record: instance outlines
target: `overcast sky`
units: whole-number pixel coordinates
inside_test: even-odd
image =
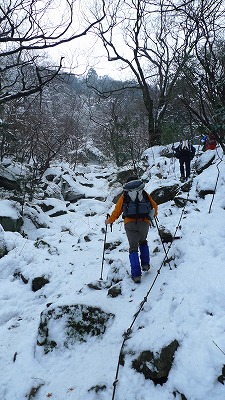
[[[85,74],[90,68],[94,68],[100,77],[101,76],[108,75],[115,79],[120,79],[122,80],[131,77],[130,72],[126,70],[122,70],[122,66],[121,62],[114,62],[116,61],[109,62],[107,59],[107,55],[100,39],[92,32],[88,32],[87,35],[83,36],[68,43],[65,43],[48,50],[48,54],[54,61],[58,65],[61,56],[65,57],[63,65],[67,71],[70,71],[75,74]],[[75,34],[79,33],[87,27],[86,18],[93,22],[93,16],[85,17],[82,14],[88,15],[88,10],[91,6],[90,1],[85,5],[85,0],[76,2],[73,18],[74,21],[72,29],[68,32]],[[55,9],[50,10],[53,16],[50,20],[55,24],[60,24],[58,7],[56,12]]]
[[[109,62],[107,59],[106,53],[104,49],[100,40],[99,40],[91,34],[89,34],[81,38],[77,39],[69,43],[61,45],[49,50],[48,52],[55,62],[58,62],[61,56],[65,57],[63,65],[68,70],[75,74],[85,74],[90,68],[94,68],[99,76],[107,75],[115,79],[119,79],[123,80],[130,76],[130,73],[126,72],[126,70],[122,70],[121,67],[122,66],[121,62]]]

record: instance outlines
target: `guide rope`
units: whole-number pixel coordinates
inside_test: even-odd
[[[115,399],[115,395],[118,382],[118,380],[120,365],[121,354],[125,344],[131,335],[132,329],[138,316],[142,310],[144,305],[147,301],[148,297],[154,286],[160,274],[162,268],[165,264],[165,263],[168,258],[169,257],[167,257],[173,243],[172,239],[171,242],[166,251],[165,247],[164,246],[165,255],[161,264],[151,285],[143,299],[139,305],[137,312],[134,314],[133,319],[129,327],[123,335],[123,340],[120,349],[118,360],[115,377],[113,384],[113,388],[112,399],[113,400]],[[175,237],[177,232],[180,227],[180,224],[186,207],[190,189],[189,189],[184,207],[182,209],[180,217],[174,233],[173,238]]]
[[[123,336],[123,340],[120,349],[115,377],[115,379],[113,383],[113,387],[112,400],[115,400],[115,395],[118,382],[121,354],[123,349],[126,342],[129,338],[132,332],[132,329],[138,316],[142,310],[145,303],[147,302],[149,294],[150,294],[160,274],[161,270],[165,263],[168,258],[167,257],[173,243],[173,239],[175,238],[184,214],[188,199],[189,199],[190,190],[191,186],[190,185],[187,195],[184,207],[182,209],[179,220],[170,244],[166,250],[164,245],[163,247],[165,254],[164,258],[149,289],[143,299],[139,305],[137,312],[134,314],[133,319],[129,327],[126,331]],[[214,194],[210,205],[209,212],[210,213],[214,199],[215,194],[219,178],[220,173],[219,164],[224,160],[219,155],[217,150],[217,153],[220,161],[216,165],[218,172],[217,176],[214,190]],[[155,218],[157,228],[158,230],[158,224]]]

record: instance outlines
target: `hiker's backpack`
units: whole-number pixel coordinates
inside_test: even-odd
[[[144,190],[144,183],[139,179],[137,180],[133,180],[125,184],[123,188],[124,190],[123,214],[123,218],[128,217],[136,219],[141,218],[150,218],[150,213],[152,209],[151,203],[147,194]]]
[[[195,149],[191,144],[190,142],[185,140],[186,141],[180,141],[180,145],[176,148],[174,148],[175,153],[175,157],[179,159],[186,158],[188,157],[189,158],[192,160],[195,154]]]

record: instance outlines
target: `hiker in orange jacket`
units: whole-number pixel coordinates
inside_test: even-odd
[[[140,283],[141,279],[141,271],[148,271],[150,267],[150,260],[149,249],[147,241],[147,237],[152,218],[157,215],[158,207],[156,203],[148,193],[143,190],[144,184],[137,176],[133,176],[127,179],[127,184],[124,185],[124,192],[120,197],[117,202],[114,209],[109,218],[106,219],[105,224],[111,224],[116,221],[123,212],[124,223],[125,229],[129,244],[129,256],[131,267],[131,276],[135,283]],[[140,261],[139,259],[138,248],[140,251]],[[138,206],[136,205],[138,200]]]

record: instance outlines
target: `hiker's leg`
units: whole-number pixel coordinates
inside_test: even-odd
[[[149,229],[149,223],[144,221],[140,221],[139,224],[140,239],[139,242],[140,256],[142,269],[144,270],[148,270],[150,266],[150,258],[149,249],[147,241],[147,237]]]
[[[129,256],[131,268],[131,273],[132,277],[137,277],[141,276],[141,271],[138,253],[139,237],[139,229],[137,223],[136,225],[136,221],[132,221],[125,224],[125,229],[129,244]]]
[[[139,259],[138,252],[130,252],[129,255],[130,264],[131,268],[131,274],[132,278],[139,277],[141,276],[141,271]]]
[[[139,232],[139,244],[142,243],[147,242],[147,236],[149,231],[149,227],[150,227],[149,223],[145,221],[137,221],[138,228]]]
[[[184,166],[184,160],[179,160],[180,164],[180,171],[181,177],[185,177]]]
[[[150,264],[150,257],[148,244],[147,242],[145,243],[140,243],[139,250],[140,248],[140,252],[141,266],[143,267],[147,267],[143,269],[146,269]]]
[[[186,172],[186,177],[187,179],[190,175],[190,160],[186,160],[185,164]]]
[[[125,224],[125,229],[127,237],[129,244],[129,252],[138,252],[138,249],[140,236],[138,223],[135,222],[137,221],[132,221]]]

